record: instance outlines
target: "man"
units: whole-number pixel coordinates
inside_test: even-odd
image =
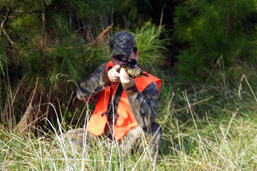
[[[161,80],[151,75],[138,77],[134,78],[128,74],[126,69],[121,65],[129,65],[138,71],[142,69],[136,64],[139,56],[139,52],[136,47],[135,39],[133,35],[127,32],[119,32],[110,37],[110,53],[111,61],[102,64],[88,77],[81,82],[77,90],[77,98],[86,101],[93,99],[97,99],[97,101],[94,112],[89,120],[85,129],[81,128],[73,130],[67,132],[67,135],[81,137],[85,136],[85,132],[88,136],[95,137],[105,136],[112,140],[114,139],[118,141],[120,146],[124,147],[126,151],[137,150],[143,153],[143,150],[147,150],[152,155],[157,153],[161,142],[161,128],[154,121],[157,115],[159,97],[161,82]],[[78,144],[83,145],[82,140]],[[142,143],[147,142],[147,144]]]

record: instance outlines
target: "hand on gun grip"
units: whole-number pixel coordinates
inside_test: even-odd
[[[113,68],[109,70],[107,74],[108,74],[108,77],[111,82],[116,82],[120,81],[120,76],[117,70],[120,68],[120,65],[114,65],[116,66],[112,67]]]
[[[120,71],[120,80],[124,88],[125,89],[129,88],[135,85],[135,79],[129,76],[125,69],[123,68],[121,68]]]

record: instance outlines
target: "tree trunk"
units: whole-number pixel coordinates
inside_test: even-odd
[[[229,0],[229,5],[227,18],[226,29],[226,40],[228,38],[228,34],[230,25],[230,21],[231,9],[231,0]]]

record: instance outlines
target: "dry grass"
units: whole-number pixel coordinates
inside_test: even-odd
[[[141,159],[144,157],[137,154],[129,156],[125,156],[124,152],[114,142],[112,148],[107,148],[100,142],[92,147],[86,146],[82,149],[76,146],[69,141],[64,141],[59,136],[61,128],[66,127],[63,123],[59,123],[59,127],[53,128],[54,132],[47,134],[46,132],[44,137],[38,138],[33,137],[29,134],[25,139],[21,136],[8,132],[3,128],[0,129],[0,147],[0,166],[1,170],[89,170],[155,170],[257,170],[257,135],[256,102],[252,95],[246,98],[244,103],[239,105],[235,104],[235,97],[231,98],[226,104],[226,106],[232,106],[233,109],[221,108],[219,104],[223,103],[217,99],[215,104],[212,103],[213,98],[204,98],[195,102],[191,102],[194,95],[188,93],[184,90],[182,94],[170,93],[169,100],[161,108],[161,116],[157,119],[163,128],[163,136],[164,142],[163,153],[159,155],[158,160],[149,161]],[[174,105],[177,96],[184,99],[184,107]],[[188,117],[185,122],[182,116],[184,115]],[[215,109],[220,115],[213,114]],[[202,91],[196,91],[200,97]],[[142,154],[147,156],[147,153]]]

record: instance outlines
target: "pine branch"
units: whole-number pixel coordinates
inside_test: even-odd
[[[98,41],[102,40],[105,35],[112,29],[113,25],[113,23],[109,26],[101,33],[99,35],[93,42],[94,43],[90,43],[89,45],[94,46],[96,44],[97,44]]]
[[[11,15],[12,9],[11,11],[12,7],[12,4],[8,7],[7,8],[6,14],[2,23],[1,24],[0,30],[1,32],[1,36],[2,38],[3,34],[5,34],[11,44],[12,46],[13,44],[13,42],[10,38],[8,34],[4,29],[4,27],[6,24],[9,18],[10,13]]]
[[[25,14],[39,13],[41,13],[41,11],[35,11],[37,10],[32,11],[34,10],[30,11],[26,11],[18,10],[13,10],[13,12]]]
[[[163,19],[164,7],[162,7],[161,17],[160,18],[159,31],[161,30]]]
[[[233,18],[231,22],[233,22],[238,19],[244,16],[250,12],[255,11],[253,10],[257,10],[257,7],[255,7],[253,8],[248,10],[238,16],[234,18]]]
[[[12,13],[11,12],[12,5],[10,5],[7,9],[6,14],[2,23],[1,24],[1,31],[7,22],[9,18],[8,16]]]
[[[48,8],[46,8],[46,12],[50,12],[61,9],[71,10],[75,10],[78,8],[74,7],[68,7],[67,4],[63,4],[65,5],[56,6]],[[29,11],[17,10],[12,10],[11,12],[15,13],[26,14],[42,13],[42,10],[35,10],[33,9]],[[8,10],[8,9],[2,12],[6,12],[7,14]]]
[[[92,43],[89,43],[83,46],[83,47],[90,46],[92,47],[96,45],[99,41],[103,39],[106,34],[112,29],[113,25],[113,23],[110,25],[101,33],[99,35]],[[82,47],[80,46],[78,47],[67,47],[63,49],[77,49]],[[54,48],[47,48],[47,50],[52,51],[57,50]]]
[[[14,44],[10,37],[9,36],[5,29],[3,29],[1,30],[2,34],[2,37],[4,33],[12,46]]]

